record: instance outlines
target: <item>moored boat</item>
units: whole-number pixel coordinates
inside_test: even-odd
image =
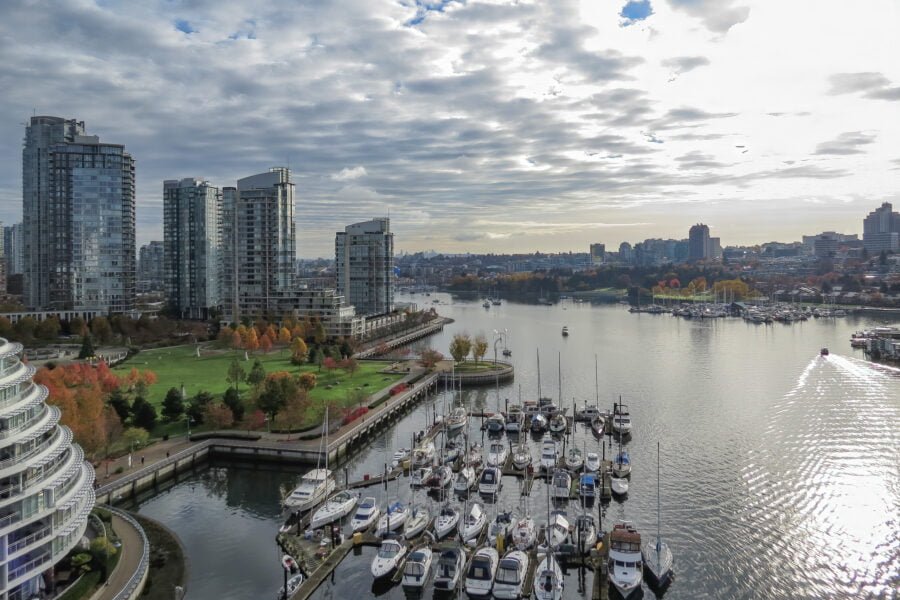
[[[563,591],[563,583],[562,572],[557,560],[553,556],[553,552],[547,552],[535,570],[533,586],[533,596],[538,600],[561,600]]]
[[[371,565],[371,573],[375,579],[379,579],[388,575],[394,571],[398,566],[407,552],[407,547],[404,541],[397,539],[391,538],[383,541]]]
[[[557,446],[556,442],[549,434],[545,434],[542,444],[540,463],[539,462],[541,470],[549,472],[557,467]]]
[[[401,583],[404,588],[419,589],[423,587],[430,573],[433,554],[431,548],[427,546],[423,546],[410,553],[404,565]]]
[[[494,495],[499,492],[501,485],[501,472],[498,466],[488,466],[482,471],[478,486],[479,493],[485,495]]]
[[[502,466],[505,464],[509,454],[509,450],[506,444],[502,442],[496,441],[490,444],[486,462],[490,466]]]
[[[390,505],[383,515],[379,518],[376,530],[376,536],[384,536],[390,532],[395,531],[401,528],[409,517],[410,512],[409,507],[398,501]]]
[[[476,502],[469,505],[468,512],[460,519],[458,527],[461,540],[465,542],[477,537],[483,529],[486,523],[486,516],[480,503]]]
[[[584,468],[586,472],[599,472],[601,465],[601,459],[598,453],[594,452],[588,452],[586,456],[585,461]]]
[[[451,548],[443,550],[438,560],[434,581],[434,587],[436,591],[447,591],[456,589],[465,563],[465,555],[461,548]]]
[[[553,474],[551,486],[551,496],[557,499],[567,499],[570,497],[572,481],[572,477],[570,473],[563,469],[557,469]]]
[[[477,597],[486,596],[490,594],[499,561],[499,556],[496,549],[489,547],[484,547],[477,550],[471,561],[465,580],[465,590],[468,595]]]
[[[431,477],[433,470],[431,466],[421,466],[413,470],[410,476],[410,487],[423,487],[428,479]]]
[[[514,468],[518,470],[525,470],[532,462],[532,456],[528,445],[523,443],[515,447],[512,459]]]
[[[316,510],[311,519],[310,526],[314,530],[345,517],[353,511],[359,499],[359,494],[345,490],[330,497],[320,508]]]
[[[532,548],[536,542],[537,536],[537,529],[534,519],[527,515],[517,520],[512,531],[512,540],[518,550],[528,550]]]
[[[626,405],[620,403],[615,406],[614,413],[612,417],[612,425],[613,431],[621,435],[626,435],[631,433],[632,425],[630,414]]]
[[[527,554],[520,550],[511,550],[500,559],[494,581],[492,595],[499,600],[515,600],[521,596],[527,573],[529,560]]]
[[[581,470],[584,464],[583,455],[582,451],[576,446],[571,446],[568,450],[565,459],[566,468],[573,472]]]
[[[597,483],[597,476],[593,473],[586,473],[581,476],[579,484],[579,493],[580,497],[587,499],[596,497]]]
[[[551,432],[559,434],[565,432],[568,427],[568,422],[565,414],[561,412],[558,412],[549,418],[548,427]]]
[[[626,521],[615,525],[610,534],[610,543],[608,563],[608,577],[610,581],[623,597],[627,598],[640,587],[642,575],[641,537],[634,527],[632,523]]]
[[[488,543],[497,547],[497,539],[502,536],[505,544],[509,538],[513,527],[513,517],[511,511],[501,511],[496,514],[494,518],[490,522],[488,526]]]
[[[313,508],[333,492],[336,486],[332,471],[322,468],[316,468],[303,475],[300,484],[284,499],[284,507],[290,510],[302,512]]]
[[[631,471],[631,466],[630,457],[628,451],[623,449],[620,449],[615,458],[612,467],[613,474],[615,477],[624,478],[630,475]]]
[[[475,485],[476,479],[475,469],[473,467],[466,465],[458,472],[454,481],[454,491],[458,493],[463,493],[467,492]]]
[[[559,546],[567,541],[570,535],[570,525],[565,511],[557,510],[551,512],[549,522],[545,534],[545,546],[555,551]]]
[[[590,514],[584,513],[577,516],[574,528],[574,537],[573,541],[577,551],[583,554],[586,554],[593,548],[597,541],[597,532],[594,518]]]
[[[291,598],[293,594],[297,591],[305,579],[305,577],[301,572],[290,577],[287,581],[287,585],[280,588],[276,596],[277,600],[281,600],[286,597]]]
[[[448,465],[443,465],[434,470],[424,485],[432,490],[439,490],[445,488],[452,482],[453,476],[452,468]]]
[[[627,479],[622,478],[612,477],[610,480],[612,494],[619,496],[623,496],[627,495],[629,487]]]
[[[414,505],[410,511],[410,513],[404,525],[404,537],[408,540],[414,538],[423,532],[431,522],[431,515],[430,511],[426,505]]]
[[[503,414],[498,412],[491,415],[485,420],[485,428],[492,433],[500,433],[505,430],[506,420]]]
[[[433,441],[428,440],[413,450],[412,461],[413,467],[421,467],[431,465],[434,460],[436,450]]]
[[[445,426],[448,436],[451,437],[459,433],[464,429],[468,422],[468,414],[465,408],[461,407],[455,407],[445,421]]]
[[[351,529],[354,532],[367,530],[378,518],[380,514],[380,510],[377,505],[375,497],[366,497],[360,502],[354,515],[350,522]]]
[[[448,535],[457,527],[460,517],[460,513],[459,509],[448,504],[446,504],[435,519],[433,527],[436,538],[439,540]]]

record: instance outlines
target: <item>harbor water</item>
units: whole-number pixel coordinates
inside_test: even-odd
[[[603,527],[627,518],[645,535],[655,534],[657,525],[656,446],[661,443],[661,532],[675,555],[675,579],[665,598],[896,598],[900,577],[900,369],[869,362],[848,344],[852,332],[879,324],[868,318],[819,319],[791,324],[754,325],[738,319],[687,320],[666,315],[630,314],[622,306],[593,306],[566,301],[550,307],[507,302],[485,310],[479,301],[453,300],[447,293],[407,297],[423,306],[439,298],[438,312],[455,320],[444,331],[419,343],[446,353],[454,333],[484,334],[490,346],[487,357],[511,361],[517,369],[513,383],[434,395],[337,469],[339,480],[380,473],[396,448],[411,446],[412,436],[457,400],[474,411],[494,411],[507,401],[534,400],[538,394],[536,350],[540,349],[541,393],[569,409],[598,401],[606,409],[620,398],[630,409],[635,428],[627,447],[634,465],[628,497],[603,508]],[[283,575],[274,538],[281,521],[279,501],[297,482],[301,472],[280,467],[213,464],[181,479],[173,487],[139,501],[139,512],[162,521],[180,535],[190,560],[189,597],[196,599],[274,597]],[[364,548],[349,555],[313,598],[405,597],[400,585],[373,584],[369,567],[375,548]],[[528,510],[539,524],[547,520],[546,487],[536,481],[527,502],[521,499],[516,478],[505,476],[499,497],[486,500],[489,517],[498,509]],[[412,497],[406,478],[361,491],[380,500],[400,498],[429,505],[437,512],[440,503],[421,492]],[[590,598],[594,575],[573,569],[566,574],[565,598]],[[600,441],[579,423],[568,442],[611,456],[617,447],[608,437]],[[488,443],[478,418],[469,421],[469,440]],[[533,456],[538,459],[540,440],[529,435]],[[566,509],[572,517],[582,509],[574,499]],[[600,385],[595,387],[595,355]],[[501,356],[505,344],[513,355]],[[597,518],[598,506],[587,509]],[[655,595],[645,587],[645,599]]]

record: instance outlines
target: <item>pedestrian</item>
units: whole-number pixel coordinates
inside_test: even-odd
[[[166,454],[166,458],[169,458],[170,453],[167,450]]]
[[[141,464],[143,467],[145,460],[145,458],[142,454],[141,459]]]

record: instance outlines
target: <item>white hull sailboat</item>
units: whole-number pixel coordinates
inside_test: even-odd
[[[423,487],[428,479],[431,477],[433,470],[431,466],[425,466],[414,469],[410,477],[410,487]]]
[[[529,447],[525,444],[519,444],[514,450],[512,459],[514,468],[518,470],[524,470],[531,464],[533,459]]]
[[[421,467],[430,465],[433,463],[436,451],[433,441],[429,440],[415,448],[413,452],[412,463],[414,467]]]
[[[561,600],[563,591],[563,582],[562,573],[559,564],[554,558],[552,552],[548,552],[537,566],[534,577],[533,590],[533,597],[539,600]]]
[[[568,540],[571,532],[569,523],[565,511],[552,511],[550,518],[545,535],[546,535],[545,545],[553,551]]]
[[[568,449],[565,459],[566,468],[573,472],[581,470],[584,464],[583,455],[582,451],[574,445]]]
[[[317,529],[345,517],[353,511],[359,499],[359,494],[344,490],[336,494],[327,500],[313,515],[310,522],[311,529]]]
[[[453,437],[462,431],[466,426],[468,422],[468,414],[465,408],[461,407],[458,407],[453,409],[451,413],[445,421],[445,425],[448,437]]]
[[[486,517],[481,503],[475,502],[470,505],[467,514],[459,522],[458,528],[461,540],[465,542],[478,537],[485,526],[486,522]]]
[[[403,527],[410,515],[410,509],[401,502],[395,502],[388,507],[384,514],[379,518],[376,530],[376,536],[383,536],[390,532],[395,531]]]
[[[488,534],[487,543],[497,547],[497,540],[502,536],[505,544],[509,543],[505,540],[509,540],[513,525],[512,513],[508,511],[498,512],[488,525]]]
[[[644,574],[649,583],[659,589],[663,589],[670,583],[673,572],[673,555],[667,543],[663,541],[660,532],[661,511],[660,506],[659,456],[660,452],[658,444],[657,494],[658,498],[657,517],[657,535],[647,540],[642,547],[641,552],[644,563]]]
[[[404,536],[407,540],[412,539],[421,534],[427,528],[431,521],[431,514],[427,506],[423,505],[416,505],[411,508],[410,514],[404,525]]]
[[[443,507],[438,515],[435,519],[433,527],[435,535],[438,540],[442,539],[457,528],[460,517],[460,513],[459,509],[448,504]]]
[[[535,545],[537,538],[537,528],[534,520],[530,516],[526,516],[519,519],[514,526],[512,534],[512,539],[514,544],[517,549],[526,551],[531,549]]]
[[[476,477],[474,468],[470,466],[464,466],[457,474],[454,484],[454,491],[461,494],[468,492],[475,484],[476,480]]]

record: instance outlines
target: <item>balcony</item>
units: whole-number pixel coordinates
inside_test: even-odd
[[[29,559],[27,562],[9,571],[7,582],[9,584],[25,575],[32,573],[36,571],[45,564],[51,561],[53,555],[49,552],[45,552],[34,558]]]
[[[26,536],[8,543],[7,550],[8,555],[12,555],[37,542],[50,536],[52,532],[52,527],[47,525],[31,533]]]

